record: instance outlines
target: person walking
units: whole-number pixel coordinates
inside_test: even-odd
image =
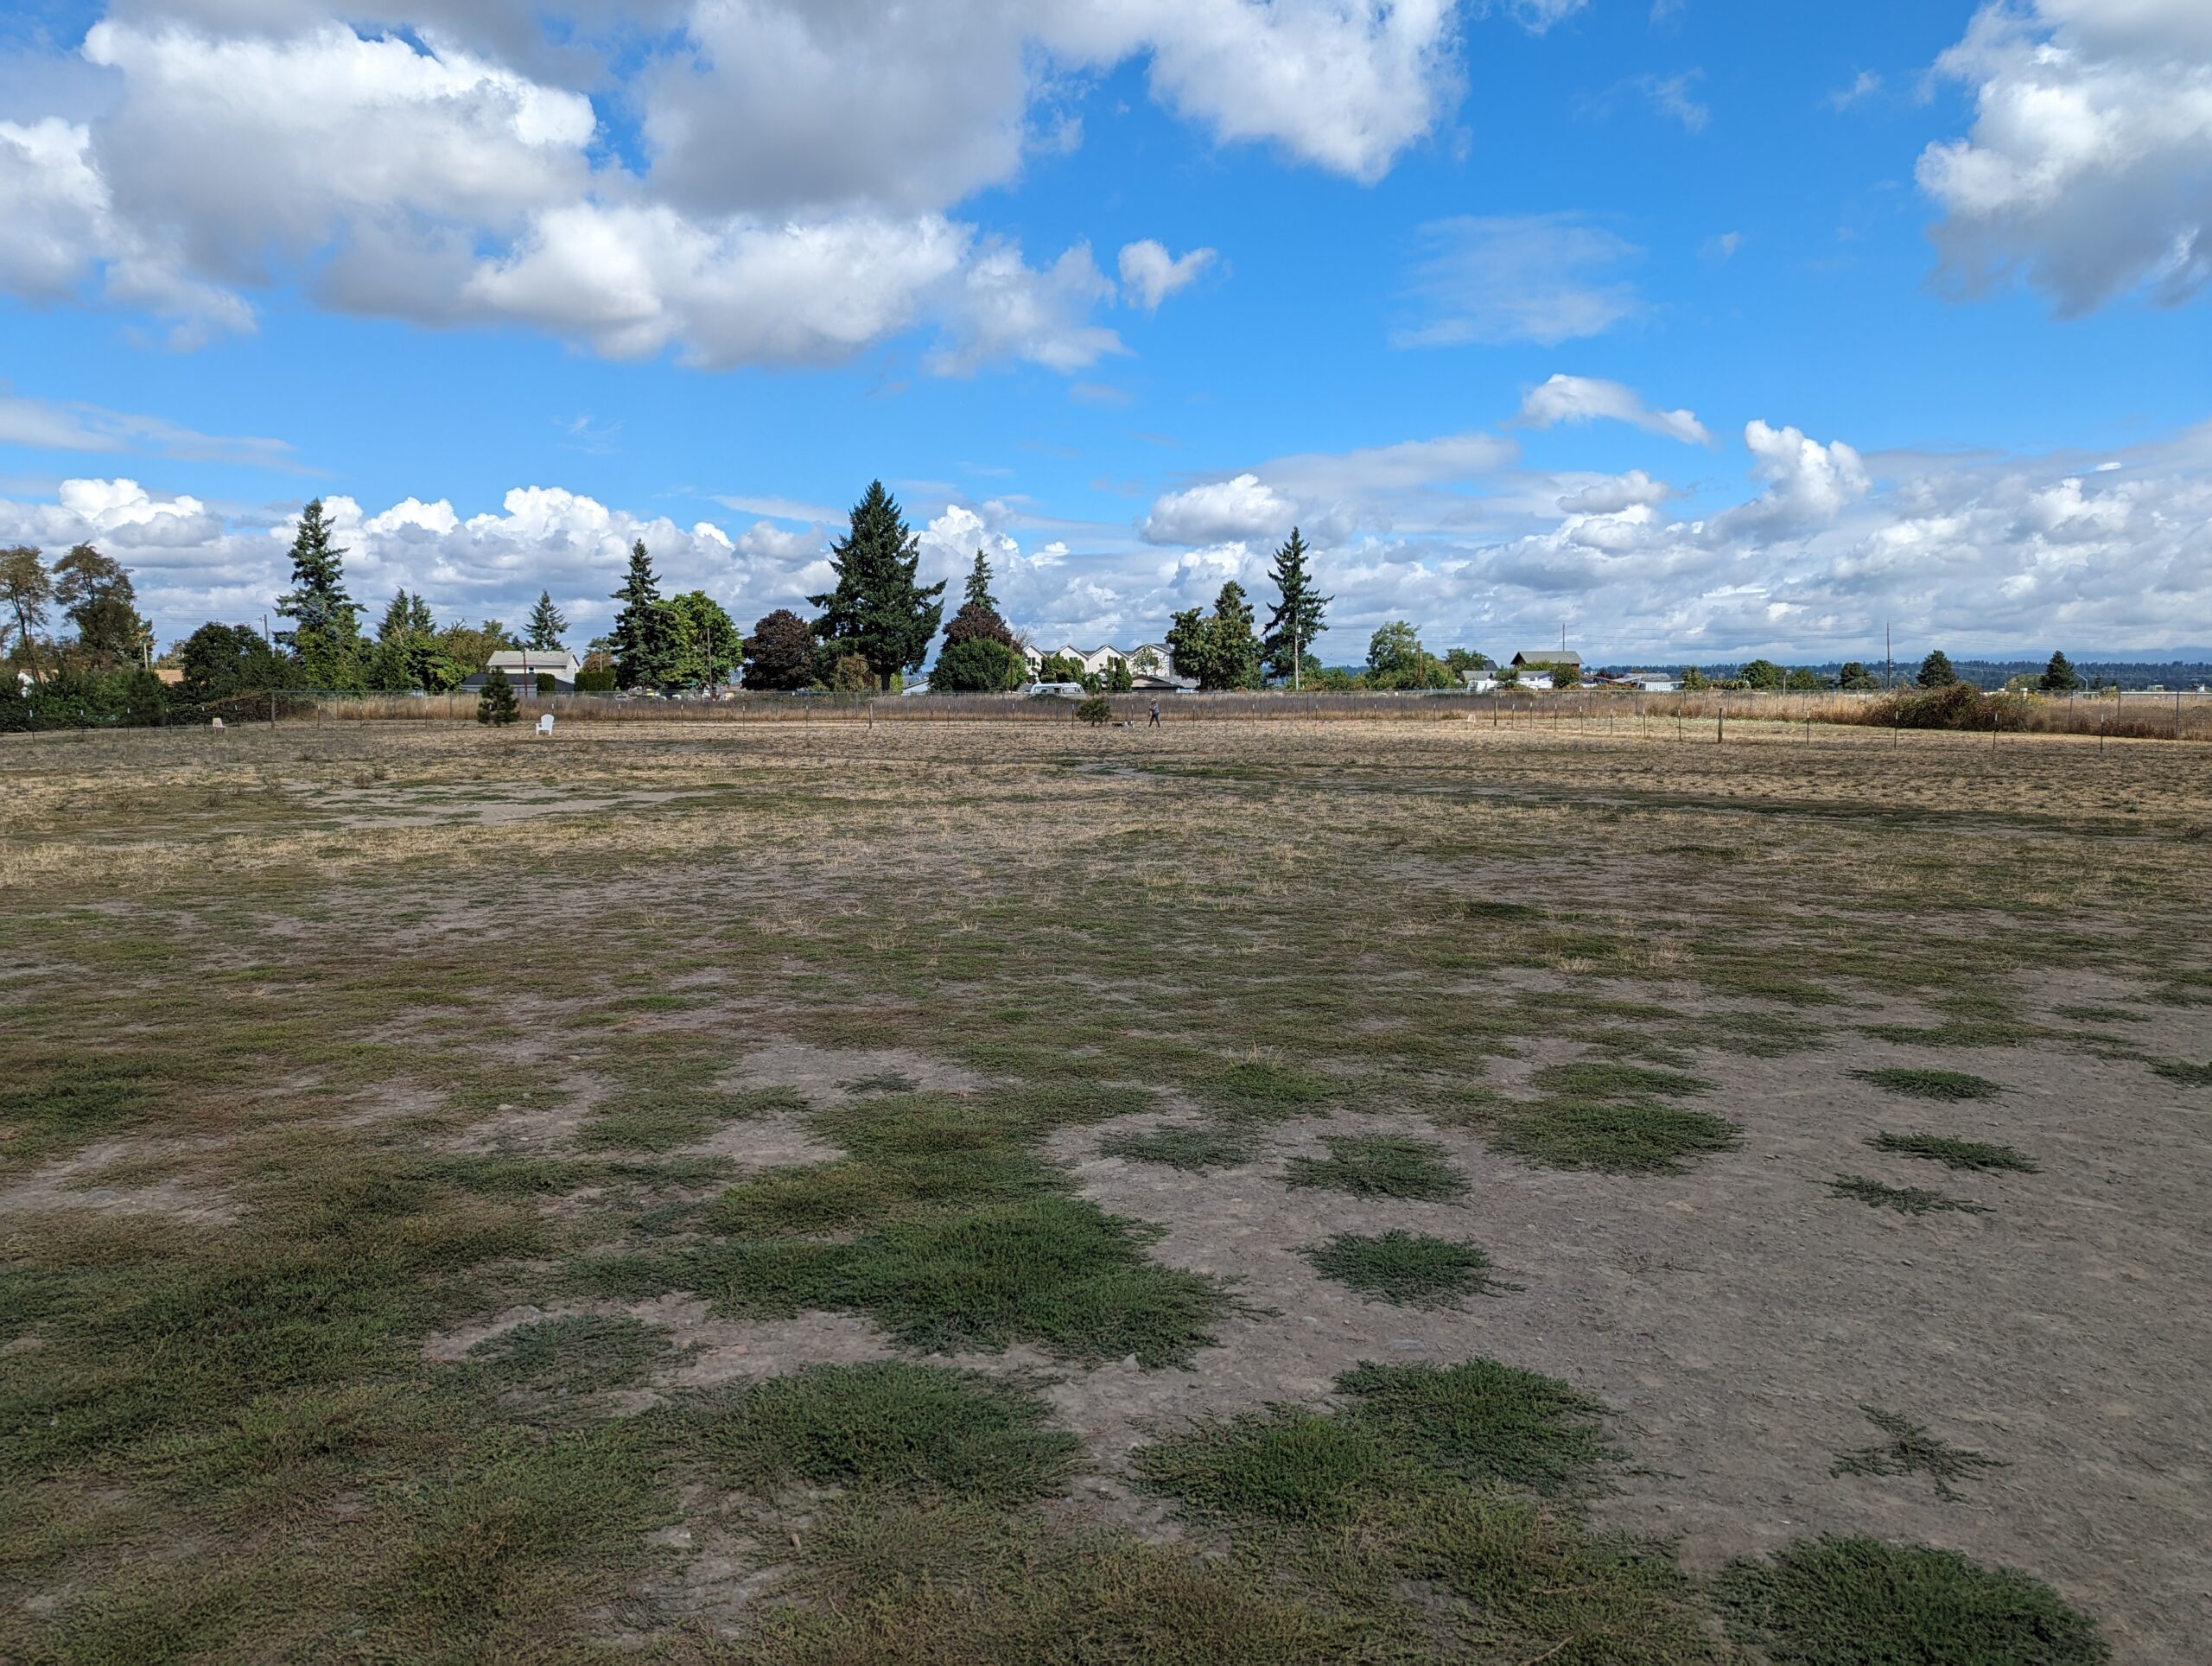
[[[1160,727],[1159,701],[1155,698],[1150,703],[1148,727]]]

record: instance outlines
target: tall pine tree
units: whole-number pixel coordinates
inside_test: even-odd
[[[897,504],[877,480],[851,512],[848,536],[832,544],[831,562],[838,581],[831,592],[809,598],[810,604],[823,611],[813,627],[837,656],[857,655],[866,662],[869,677],[880,687],[900,671],[920,667],[942,618],[944,584],[918,586],[918,541],[908,530]]]
[[[608,639],[618,688],[662,687],[677,676],[675,634],[671,616],[660,595],[647,548],[640,538],[634,543],[623,585],[612,597],[621,604]]]
[[[984,550],[980,548],[976,552],[974,566],[965,583],[963,600],[963,607],[975,607],[995,615],[1000,612],[998,604],[989,588],[993,575]]]
[[[290,551],[293,588],[277,600],[276,613],[294,622],[292,628],[276,633],[276,639],[294,651],[305,686],[324,690],[357,687],[361,681],[359,608],[345,589],[342,561],[346,550],[335,544],[322,501],[317,499],[305,505]]]
[[[1280,602],[1272,609],[1262,645],[1263,663],[1274,676],[1300,680],[1301,662],[1325,627],[1325,607],[1334,598],[1316,594],[1307,563],[1309,550],[1294,526],[1287,543],[1277,550],[1270,575],[1279,592]]]
[[[548,591],[543,590],[526,622],[525,644],[531,650],[555,651],[562,648],[561,638],[569,627],[567,620],[553,602]]]

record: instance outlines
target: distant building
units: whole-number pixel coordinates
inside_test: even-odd
[[[1538,669],[1557,666],[1572,667],[1579,672],[1582,667],[1582,659],[1578,652],[1544,650],[1524,652],[1516,652],[1510,663],[1515,669]],[[1524,676],[1524,686],[1528,680]]]
[[[523,692],[535,692],[541,677],[551,676],[555,692],[572,693],[583,663],[578,655],[569,649],[541,650],[499,651],[490,656],[487,670],[473,674],[463,681],[462,689],[480,691],[492,674],[504,675]]]
[[[1084,676],[1107,677],[1117,661],[1128,666],[1135,689],[1161,690],[1195,686],[1194,680],[1176,677],[1172,671],[1170,652],[1164,643],[1145,642],[1126,650],[1105,643],[1086,651],[1070,645],[1050,650],[1027,645],[1023,651],[1032,682],[1037,680],[1045,660],[1059,656],[1075,663]]]

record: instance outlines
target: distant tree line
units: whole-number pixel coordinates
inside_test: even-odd
[[[1966,682],[1942,649],[1928,652],[1916,670],[1886,681],[1883,671],[1857,661],[1846,661],[1834,675],[1808,666],[1787,669],[1774,661],[1759,658],[1727,671],[1688,666],[1681,673],[1680,686],[1691,692],[1713,689],[1764,691],[1815,692],[1827,690],[1872,692],[1892,686],[1909,686],[1925,690],[1947,688]],[[2024,674],[2013,677],[2005,684],[2008,689],[2052,693],[2073,692],[2086,684],[2063,652],[2054,652],[2039,675]]]

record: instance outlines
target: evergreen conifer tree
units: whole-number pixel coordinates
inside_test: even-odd
[[[1951,686],[1960,680],[1947,656],[1941,649],[1930,651],[1923,661],[1916,679],[1917,685],[1923,688],[1939,688]]]
[[[833,591],[808,598],[811,605],[823,610],[813,628],[840,659],[855,655],[865,662],[868,677],[881,687],[896,673],[920,667],[942,618],[944,582],[925,588],[918,585],[918,540],[910,533],[897,504],[878,480],[851,512],[848,534],[832,544],[831,561],[838,579]]]
[[[293,588],[277,600],[276,613],[294,622],[292,629],[276,633],[276,639],[293,650],[307,687],[340,689],[357,686],[360,679],[358,607],[344,588],[342,557],[346,550],[335,544],[322,501],[317,499],[305,505],[290,551]]]
[[[963,599],[963,610],[973,606],[995,615],[999,614],[999,605],[988,588],[993,575],[984,550],[977,548],[973,568],[965,583]]]
[[[618,688],[659,687],[672,678],[676,670],[672,622],[661,597],[647,548],[640,538],[633,544],[623,586],[612,597],[621,604],[608,639]]]
[[[563,646],[561,638],[569,627],[567,620],[552,601],[548,591],[543,590],[527,620],[525,639],[527,648],[542,651],[557,651]]]
[[[2040,680],[2040,686],[2043,691],[2058,693],[2072,692],[2080,687],[2080,678],[2063,652],[2054,652]]]
[[[1316,594],[1307,564],[1309,552],[1297,527],[1294,527],[1287,542],[1277,550],[1270,575],[1279,591],[1280,602],[1272,609],[1262,645],[1263,662],[1274,675],[1297,680],[1300,663],[1325,627],[1325,607],[1334,598]]]
[[[502,671],[493,670],[486,672],[476,715],[479,724],[504,726],[516,722],[519,715],[518,700],[510,678]]]

